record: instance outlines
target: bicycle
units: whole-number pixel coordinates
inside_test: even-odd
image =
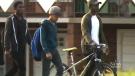
[[[107,46],[104,44],[100,44],[98,45],[93,47],[93,49],[89,48],[93,51],[92,52],[91,54],[87,56],[75,63],[73,58],[72,51],[77,50],[77,48],[75,47],[71,48],[63,49],[64,52],[68,52],[68,55],[71,57],[72,63],[71,62],[72,65],[68,67],[66,64],[63,64],[64,72],[63,71],[63,76],[78,76],[77,73],[76,68],[75,67],[81,63],[85,61],[90,57],[92,58],[88,61],[88,62],[84,69],[81,73],[80,76],[84,76],[86,72],[90,66],[91,60],[94,58],[96,66],[92,72],[90,76],[117,76],[116,72],[115,71],[109,64],[105,63],[103,63],[101,59],[97,58],[97,52],[102,51],[100,52],[104,52],[104,51]],[[53,70],[55,70],[56,73],[57,71],[56,72],[57,66],[56,68],[53,64],[50,68],[50,72]],[[73,67],[73,73],[71,70]],[[50,76],[54,76],[56,75],[52,75]],[[55,72],[54,74],[56,74]]]

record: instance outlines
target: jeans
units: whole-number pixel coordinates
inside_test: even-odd
[[[22,51],[17,52],[15,51],[11,51],[11,56],[13,59],[13,65],[11,69],[7,72],[5,76],[15,76],[15,75],[19,70],[19,76],[25,76],[26,71],[25,60],[25,55],[24,50]]]
[[[49,76],[50,70],[50,63],[52,62],[57,68],[57,76],[62,76],[63,74],[63,69],[62,62],[60,56],[58,52],[58,50],[54,50],[50,52],[52,55],[52,59],[51,60],[46,58],[46,55],[44,51],[42,54],[42,59],[43,57],[42,62],[43,66],[42,67],[42,76]]]

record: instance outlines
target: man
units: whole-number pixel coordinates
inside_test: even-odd
[[[43,49],[43,53],[42,58],[43,58],[42,62],[43,66],[43,76],[49,76],[50,69],[49,69],[50,67],[50,63],[52,62],[55,66],[56,64],[57,70],[57,76],[62,76],[63,74],[63,68],[61,59],[57,49],[58,42],[57,37],[57,27],[56,22],[61,14],[60,9],[58,6],[52,6],[49,10],[49,17],[48,19],[43,21],[44,22],[40,29],[40,39],[41,45]]]
[[[101,18],[97,15],[99,10],[99,4],[101,4],[101,2],[99,2],[96,0],[87,0],[87,3],[90,10],[87,14],[84,15],[81,21],[82,38],[81,43],[82,51],[85,56],[87,56],[91,53],[92,53],[88,48],[87,50],[88,46],[83,46],[86,45],[90,45],[92,46],[97,45],[101,43],[105,43],[106,42],[103,32],[103,27],[102,23]],[[93,59],[89,69],[88,70],[85,76],[90,76],[92,71],[94,68],[95,66],[94,61]],[[98,58],[101,58],[101,56],[102,55],[98,54]]]
[[[5,54],[10,54],[13,59],[13,67],[7,72],[5,76],[14,76],[19,70],[19,76],[25,76],[26,71],[25,62],[25,45],[27,41],[30,46],[31,39],[30,36],[28,29],[27,22],[23,16],[24,12],[24,3],[20,1],[18,1],[14,3],[14,14],[13,14],[7,18],[7,20],[5,24],[5,29],[4,34],[5,32],[4,39],[4,44],[5,50]],[[11,46],[11,51],[10,49]]]

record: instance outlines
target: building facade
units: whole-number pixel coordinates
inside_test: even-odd
[[[135,60],[133,59],[135,56],[135,29],[135,23],[134,19],[135,13],[135,5],[134,1],[130,0],[99,0],[102,1],[102,5],[100,5],[100,9],[99,14],[102,17],[104,33],[110,48],[110,54],[107,56],[103,55],[103,61],[108,63],[113,62],[116,60],[119,60],[121,64],[121,67],[117,69],[123,70],[134,69],[135,69]],[[62,16],[58,21],[58,49],[62,59],[63,63],[70,65],[71,60],[67,53],[63,52],[62,49],[65,48],[73,47],[77,47],[77,50],[73,52],[75,62],[76,62],[82,58],[83,58],[83,55],[81,51],[81,24],[80,24],[82,16],[89,11],[86,2],[85,4],[85,0],[56,0],[53,5],[55,5],[59,6],[62,10]],[[24,1],[25,7],[25,11],[26,11],[24,15],[26,18],[28,22],[28,26],[32,37],[33,37],[34,32],[39,26],[39,22],[40,24],[41,20],[45,19],[49,16],[48,15],[43,9],[41,5],[36,1],[38,0],[21,0]],[[42,66],[41,62],[38,62],[34,61],[31,52],[30,48],[27,44],[26,47],[26,60],[27,72],[27,76],[41,76],[41,72],[42,72],[41,68]],[[0,6],[0,30],[2,30],[4,26],[7,17],[12,13],[13,13],[13,9],[12,4],[6,12],[4,12]],[[0,65],[0,73],[1,75],[5,73],[11,66],[12,62],[11,58],[5,56],[5,65]],[[83,66],[77,66],[77,70],[79,74],[82,70]],[[83,63],[79,65],[86,65]]]

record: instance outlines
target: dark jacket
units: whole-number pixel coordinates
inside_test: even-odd
[[[47,20],[46,19],[40,29],[40,39],[41,45],[43,49],[43,51],[46,53],[50,53],[48,52],[56,50],[58,44],[57,35],[57,26],[55,22],[54,25],[49,21]]]
[[[11,51],[18,51],[18,43],[16,35],[17,36],[16,30],[17,32],[17,25],[16,18],[15,20],[13,13],[12,15],[8,17],[6,23],[5,22],[4,36],[4,46],[6,51],[9,51],[11,46]],[[28,26],[27,22],[25,18],[23,18],[23,21],[26,25],[25,35],[26,39],[25,37],[26,41],[26,43],[27,41],[30,46],[31,41],[30,34],[28,30]]]
[[[93,43],[91,36],[91,32],[90,34],[92,26],[91,18],[92,16],[90,12],[88,12],[88,13],[84,15],[81,21],[81,25],[82,35],[81,43],[82,51],[84,54],[88,54],[89,52],[89,50],[85,50],[87,49],[83,46],[85,45],[91,45],[89,44]],[[97,15],[98,21],[99,19],[99,25],[100,23],[99,28],[99,42],[102,43],[106,43],[106,42],[103,32],[103,27],[102,22],[100,16]]]

